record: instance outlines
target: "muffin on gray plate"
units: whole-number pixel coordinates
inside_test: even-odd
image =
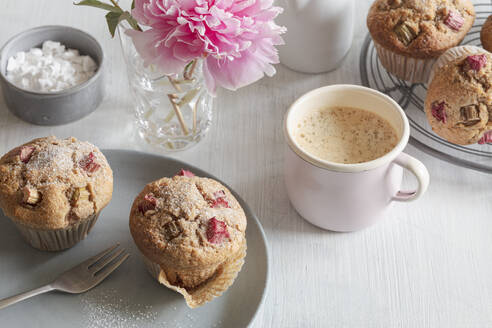
[[[5,214],[15,224],[26,241],[35,248],[48,251],[57,251],[69,248],[85,238],[95,223],[101,211],[111,201],[113,188],[113,178],[112,171],[105,157],[97,147],[87,142],[81,142],[74,138],[61,139],[52,136],[33,140],[8,152],[0,160],[0,206]]]
[[[234,281],[243,264],[246,253],[246,216],[239,203],[226,187],[214,180],[194,176],[191,172],[183,170],[180,175],[169,178],[163,178],[148,184],[136,198],[133,204],[130,215],[130,230],[134,240],[142,254],[149,271],[159,282],[183,295],[189,307],[194,308],[202,305],[223,293]]]

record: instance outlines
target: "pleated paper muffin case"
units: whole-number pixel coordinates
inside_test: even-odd
[[[221,295],[231,286],[242,268],[247,248],[245,241],[242,246],[235,256],[222,263],[214,270],[210,270],[210,268],[204,268],[202,272],[212,274],[204,282],[197,286],[192,288],[187,288],[171,284],[166,274],[166,270],[163,270],[159,264],[151,261],[140,252],[147,269],[151,276],[166,287],[177,292],[183,296],[187,304],[190,308],[195,308],[199,307]],[[191,274],[196,276],[196,271]],[[181,275],[184,272],[180,271]]]
[[[425,59],[415,58],[399,54],[385,48],[374,41],[374,44],[380,61],[382,65],[388,72],[401,79],[413,83],[426,83],[429,79],[430,73],[433,66],[437,59],[435,58],[427,58]]]
[[[13,220],[15,225],[26,242],[36,249],[43,251],[61,251],[72,247],[85,238],[95,224],[99,216],[99,212],[65,228],[48,230],[33,228]]]

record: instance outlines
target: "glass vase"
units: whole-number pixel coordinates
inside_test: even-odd
[[[183,150],[196,144],[205,136],[209,129],[213,118],[213,98],[208,92],[204,84],[202,69],[202,60],[197,60],[188,64],[183,72],[179,74],[168,75],[164,74],[154,65],[144,66],[143,60],[136,50],[131,39],[125,32],[131,28],[125,21],[118,25],[118,32],[126,65],[130,89],[134,104],[136,123],[139,135],[149,144],[166,152]]]

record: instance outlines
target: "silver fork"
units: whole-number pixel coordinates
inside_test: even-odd
[[[0,309],[34,296],[55,290],[75,294],[86,292],[100,283],[126,260],[130,254],[123,249],[115,251],[119,243],[90,258],[60,275],[56,280],[49,284],[33,290],[0,300]]]

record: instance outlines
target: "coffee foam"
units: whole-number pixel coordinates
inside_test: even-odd
[[[294,131],[294,137],[300,147],[310,154],[327,161],[346,164],[350,164],[367,162],[383,156],[394,148],[398,142],[398,137],[396,132],[389,122],[376,114],[362,109],[347,107],[329,107],[310,111],[300,119]]]

